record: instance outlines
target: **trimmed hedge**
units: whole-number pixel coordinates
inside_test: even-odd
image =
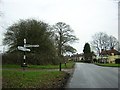
[[[120,59],[116,59],[115,62],[116,64],[120,64]]]

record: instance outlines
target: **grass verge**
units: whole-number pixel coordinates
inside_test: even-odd
[[[27,71],[25,72],[13,70],[3,70],[2,75],[3,79],[2,77],[3,81],[2,79],[2,86],[3,90],[5,88],[59,88],[63,87],[66,77],[68,77],[68,74],[64,72],[54,71]]]
[[[106,64],[96,63],[96,65],[108,67],[120,67],[120,64],[116,64],[110,63]]]
[[[39,69],[59,69],[59,65],[29,65],[28,68]],[[66,63],[66,67],[65,64],[62,64],[61,67],[63,69],[68,69],[73,68],[73,67],[75,63],[73,62],[70,62]],[[21,68],[21,66],[20,65],[16,65],[6,64],[7,65],[2,65],[2,68]]]

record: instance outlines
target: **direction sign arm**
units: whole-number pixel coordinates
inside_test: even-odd
[[[25,47],[39,47],[39,45],[25,45]]]

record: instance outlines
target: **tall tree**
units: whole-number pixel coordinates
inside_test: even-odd
[[[91,62],[92,60],[92,54],[91,50],[90,45],[89,43],[85,43],[83,51],[84,52],[84,56],[85,62]]]
[[[115,48],[115,47],[118,43],[118,41],[115,37],[111,35],[109,38],[109,47],[111,48]]]
[[[85,53],[90,53],[91,51],[90,44],[89,43],[85,43],[85,45],[83,51]]]
[[[66,53],[69,52],[76,52],[76,48],[75,50],[71,45],[70,47],[70,43],[72,43],[77,40],[78,40],[74,34],[73,35],[73,31],[70,26],[63,22],[60,22],[56,23],[53,27],[54,32],[55,30],[55,43],[57,47],[59,57],[60,56],[61,56]]]
[[[51,63],[55,63],[56,51],[51,39],[51,33],[49,27],[49,25],[41,21],[39,21],[32,19],[29,19],[25,20],[21,20],[18,22],[9,27],[8,28],[7,32],[5,33],[5,37],[3,41],[3,43],[9,46],[10,48],[9,47],[9,52],[18,52],[16,48],[19,46],[23,46],[23,41],[25,37],[27,41],[27,44],[39,44],[39,48],[30,48],[31,50],[32,51],[28,54],[29,62],[31,62],[31,64],[42,64],[46,63],[47,64]]]
[[[117,44],[118,41],[117,40],[114,36],[110,36],[105,33],[101,32],[97,33],[91,37],[94,39],[92,40],[91,44],[93,47],[93,48],[97,49],[98,53],[100,53],[102,49],[106,50],[112,48],[114,48]]]

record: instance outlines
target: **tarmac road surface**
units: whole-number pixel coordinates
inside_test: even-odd
[[[98,66],[93,64],[83,63],[76,63],[75,66],[75,70],[72,77],[70,79],[66,87],[67,88],[118,88],[118,68],[116,67],[112,68],[114,67],[106,67]]]

